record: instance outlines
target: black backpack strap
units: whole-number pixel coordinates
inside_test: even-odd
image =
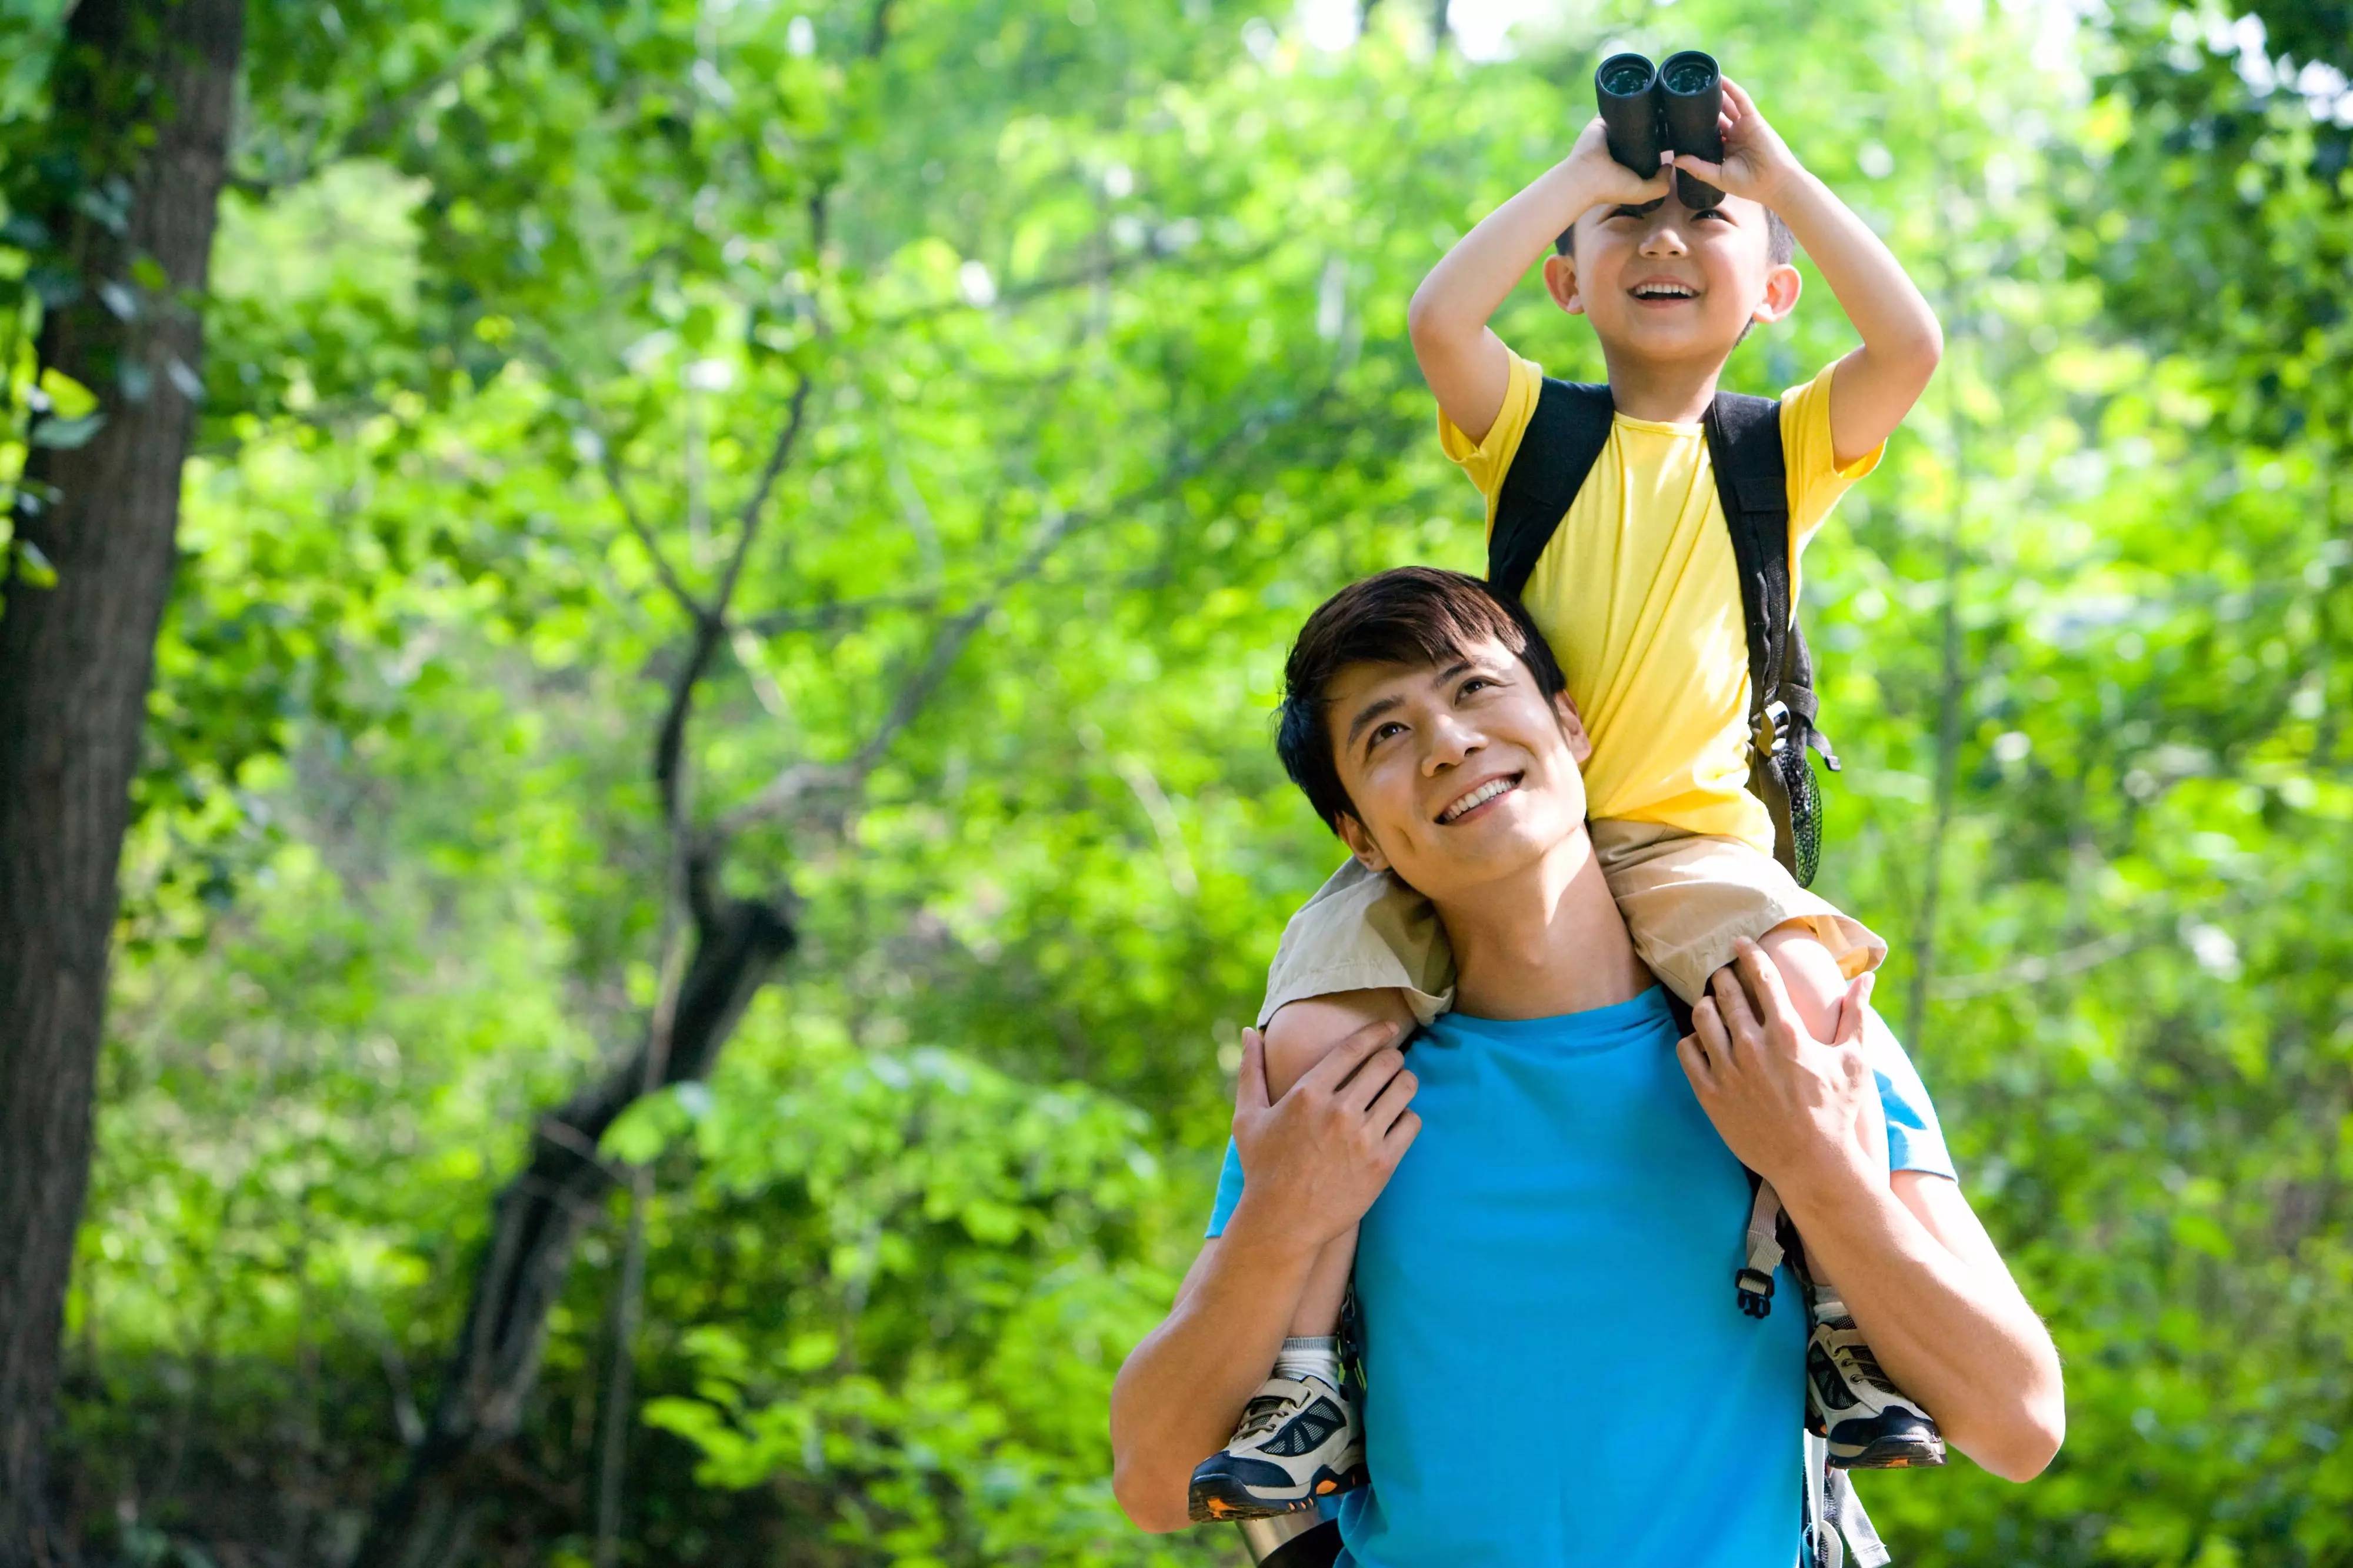
[[[1776,698],[1785,700],[1792,625],[1788,548],[1788,501],[1778,400],[1719,392],[1703,418],[1719,497],[1731,534],[1739,574],[1749,651],[1752,731]],[[1810,710],[1801,715],[1810,724],[1814,715]],[[1811,691],[1803,694],[1810,710]]]
[[[1820,730],[1810,650],[1795,617],[1792,597],[1786,461],[1780,431],[1778,401],[1719,392],[1704,419],[1720,500],[1730,529],[1740,574],[1750,653],[1752,731],[1770,703],[1778,700],[1799,723],[1801,743],[1820,753],[1832,772],[1841,765]]]
[[[1518,598],[1538,559],[1608,442],[1615,408],[1607,386],[1545,379],[1536,405],[1504,479],[1489,539],[1488,580],[1492,585]]]
[[[1752,746],[1749,786],[1774,818],[1776,855],[1801,886],[1810,885],[1819,863],[1821,803],[1806,752],[1819,750],[1834,771],[1839,763],[1820,730],[1810,655],[1794,617],[1786,468],[1778,401],[1719,392],[1703,418],[1721,504],[1731,536],[1739,576],[1751,674],[1750,730]]]

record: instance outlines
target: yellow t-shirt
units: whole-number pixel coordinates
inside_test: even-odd
[[[1584,774],[1593,816],[1665,824],[1694,833],[1736,837],[1771,854],[1774,832],[1767,808],[1747,792],[1749,681],[1745,622],[1734,549],[1717,492],[1703,425],[1637,420],[1619,413],[1601,455],[1531,573],[1523,600],[1556,654],[1594,747]],[[1848,486],[1877,466],[1883,445],[1841,469],[1834,459],[1829,409],[1832,369],[1826,368],[1810,383],[1783,394],[1780,416],[1789,500],[1792,599],[1801,550]],[[1474,444],[1440,411],[1441,443],[1485,495],[1491,530],[1499,489],[1535,406],[1544,374],[1537,365],[1514,354],[1504,407],[1483,442]]]

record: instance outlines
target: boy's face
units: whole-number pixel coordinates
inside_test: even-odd
[[[1572,256],[1549,258],[1545,268],[1546,284],[1564,309],[1588,316],[1608,353],[1661,364],[1725,359],[1751,322],[1778,321],[1796,306],[1800,280],[1794,266],[1769,262],[1767,210],[1754,200],[1728,195],[1716,208],[1694,211],[1672,195],[1640,206],[1599,205],[1576,219]]]
[[[1340,819],[1341,835],[1362,862],[1376,870],[1393,869],[1414,889],[1441,904],[1524,868],[1582,827],[1587,804],[1579,766],[1591,749],[1567,696],[1546,700],[1528,667],[1493,637],[1436,665],[1356,664],[1343,668],[1328,688],[1327,721],[1339,775],[1356,812]]]

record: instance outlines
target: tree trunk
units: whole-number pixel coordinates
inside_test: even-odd
[[[352,1568],[438,1568],[465,1561],[470,1520],[470,1482],[474,1464],[520,1432],[545,1343],[548,1313],[563,1286],[580,1232],[597,1215],[616,1176],[595,1152],[604,1131],[649,1089],[648,1060],[657,1043],[650,1026],[645,1044],[542,1120],[534,1131],[527,1165],[496,1198],[491,1234],[477,1267],[465,1321],[442,1383],[429,1428],[411,1450],[406,1474],[379,1504]],[[786,900],[712,900],[707,868],[694,869],[694,948],[679,995],[657,1087],[706,1077],[748,1004],[797,943],[793,917]]]
[[[153,640],[171,585],[183,461],[192,432],[204,294],[242,44],[243,0],[80,0],[51,76],[51,151],[26,213],[47,230],[37,257],[79,287],[44,315],[38,358],[98,395],[105,424],[79,447],[43,446],[38,420],[15,530],[55,566],[55,585],[37,587],[0,560],[0,1233],[8,1253],[0,1273],[0,1568],[69,1561],[70,1529],[48,1517],[46,1453],[57,1386],[63,1305],[89,1171],[94,1065],[101,1032],[118,866],[152,674]],[[142,260],[159,268],[169,287],[151,291],[138,283]]]

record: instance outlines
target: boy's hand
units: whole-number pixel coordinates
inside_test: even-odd
[[[1722,80],[1723,107],[1718,119],[1725,155],[1720,164],[1685,153],[1673,156],[1673,165],[1729,194],[1757,201],[1774,208],[1804,170],[1785,142],[1761,115],[1746,91],[1728,77]]]
[[[1562,166],[1572,176],[1572,187],[1584,201],[1577,211],[1566,214],[1565,228],[1593,205],[1640,205],[1668,195],[1670,172],[1666,155],[1662,153],[1660,171],[1647,179],[1617,161],[1609,149],[1605,121],[1597,114],[1583,128]]]

